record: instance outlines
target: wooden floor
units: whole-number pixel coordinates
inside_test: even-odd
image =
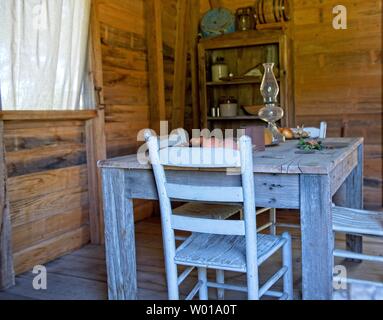
[[[0,292],[0,300],[28,299],[59,300],[107,300],[107,291],[104,249],[100,246],[88,245],[80,250],[56,260],[46,265],[48,272],[48,289],[37,291],[32,288],[32,283],[34,275],[30,272],[17,277],[15,287],[5,292]],[[160,224],[159,218],[152,218],[136,224],[136,235],[138,274],[139,298],[146,300],[167,299]],[[342,261],[337,261],[337,264],[345,264],[351,276],[383,282],[383,266],[370,263],[359,264]],[[300,242],[299,235],[293,232],[294,260],[294,276],[295,298],[300,300],[301,274]],[[365,299],[383,299],[383,292],[378,290],[354,288],[353,292],[338,292],[336,298],[341,299]],[[264,281],[277,269],[281,262],[280,256],[276,255],[273,259],[263,265],[261,269],[261,280]],[[375,240],[365,240],[365,248],[368,253],[383,254],[383,248],[382,243]],[[245,284],[245,278],[241,274],[227,273],[227,281],[236,284],[240,283]],[[181,294],[186,295],[196,281],[196,275],[192,275],[181,288]],[[245,293],[227,292],[226,298],[235,300],[246,299]],[[209,293],[211,300],[216,298],[215,291],[211,289]],[[340,245],[344,242],[338,241]]]

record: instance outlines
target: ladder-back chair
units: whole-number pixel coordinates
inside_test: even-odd
[[[362,236],[383,238],[383,212],[377,212],[353,209],[335,206],[332,208],[333,222],[333,229],[335,233],[352,234]],[[360,260],[383,263],[383,257],[378,255],[370,255],[362,253],[358,253],[336,248],[334,251],[334,257]],[[343,281],[352,284],[362,284],[374,286],[383,287],[383,283],[379,282],[375,282],[358,279],[355,279],[348,277],[344,279],[338,277],[333,280],[338,281]]]
[[[256,229],[256,219],[252,149],[251,138],[244,136],[240,139],[240,150],[196,148],[173,148],[159,149],[157,137],[151,136],[146,136],[149,149],[149,154],[156,182],[160,203],[163,239],[169,300],[179,300],[179,286],[196,267],[198,271],[198,282],[186,299],[191,301],[198,292],[201,300],[208,299],[208,288],[232,290],[247,292],[249,299],[259,299],[263,296],[270,296],[282,299],[293,299],[293,289],[291,239],[288,233],[278,236],[259,234]],[[173,214],[171,200],[211,202],[216,203],[238,203],[243,206],[244,220],[227,220],[203,219]],[[235,168],[240,171],[241,179],[241,186],[235,187],[225,186],[224,181],[218,186],[210,186],[202,181],[200,185],[191,185],[186,183],[167,181],[166,172],[166,167],[173,167],[192,170],[196,168],[215,169],[230,169]],[[282,249],[283,257],[283,265],[262,287],[259,282],[258,267],[280,249]],[[242,272],[247,274],[247,286],[241,286],[225,284],[223,276],[220,282],[209,282],[207,278],[207,269],[226,271]],[[177,249],[175,237],[175,230],[193,232]],[[272,291],[271,288],[283,277],[283,292]],[[177,265],[185,266],[186,270],[178,277]]]

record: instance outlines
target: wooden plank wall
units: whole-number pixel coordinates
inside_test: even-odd
[[[340,3],[348,8],[348,30],[334,30],[332,26],[333,15],[331,10],[340,2],[335,0],[293,0],[293,19],[289,24],[288,32],[294,40],[295,86],[295,104],[297,123],[309,126],[318,126],[320,121],[324,120],[328,122],[329,128],[328,135],[334,137],[341,136],[343,130],[345,136],[362,136],[366,138],[365,157],[365,208],[378,209],[383,207],[382,200],[382,80],[382,0],[345,0]],[[249,0],[221,0],[222,5],[234,11],[239,7],[253,5],[255,1]],[[208,0],[201,0],[201,15],[209,9],[210,5]]]
[[[85,129],[84,121],[4,121],[4,139],[8,176],[8,190],[10,202],[12,230],[12,238],[15,272],[19,274],[30,269],[37,264],[42,264],[82,246],[88,243],[90,238],[88,209],[89,205],[86,160]]]
[[[104,92],[106,107],[106,128],[108,157],[118,156],[135,152],[140,144],[136,141],[137,131],[149,126],[149,78],[147,58],[145,15],[145,0],[134,1],[112,0],[97,0],[98,13],[100,22],[103,58]],[[166,117],[170,123],[172,117],[175,43],[176,39],[177,0],[162,0],[162,27],[164,62],[165,89],[166,105]],[[192,129],[192,109],[191,94],[186,94],[185,127]],[[191,76],[190,63],[188,63],[188,75],[186,83],[186,91],[191,93]]]
[[[294,38],[295,42],[296,90],[295,97],[296,103],[297,123],[303,123],[307,125],[317,125],[320,120],[326,120],[329,125],[329,136],[339,136],[343,126],[346,136],[365,136],[365,205],[369,208],[382,208],[382,52],[382,0],[345,0],[341,3],[348,8],[348,30],[334,30],[332,26],[332,8],[340,3],[334,0],[319,1],[312,1],[296,0],[294,14]]]
[[[122,0],[96,0],[100,25],[100,31],[102,47],[102,56],[104,83],[105,115],[105,122],[107,153],[108,158],[136,153],[137,149],[143,143],[137,141],[137,135],[140,130],[149,127],[149,80],[147,57],[145,14],[145,0],[130,1]],[[151,215],[153,210],[153,204],[149,202],[135,201],[136,222]]]

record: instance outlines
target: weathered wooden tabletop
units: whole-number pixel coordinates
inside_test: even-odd
[[[323,143],[335,147],[333,148],[315,152],[311,154],[304,154],[297,148],[298,140],[291,140],[276,146],[266,148],[266,151],[254,153],[254,173],[296,174],[306,173],[307,174],[330,174],[335,167],[356,150],[359,145],[363,142],[363,138],[329,138]],[[102,161],[99,162],[99,167],[106,168],[137,169],[151,169],[150,163],[142,164],[137,160],[137,155],[126,156]]]
[[[332,282],[334,241],[332,226],[332,203],[342,206],[360,209],[363,205],[363,138],[334,138],[325,140],[324,144],[334,147],[310,154],[297,153],[298,140],[289,141],[278,146],[268,148],[263,152],[254,152],[254,169],[255,201],[256,207],[299,209],[301,218],[302,250],[302,291],[304,299],[331,299],[333,290]],[[151,167],[148,163],[140,163],[137,159],[137,154],[98,162],[102,171],[103,183],[105,234],[107,260],[109,299],[129,300],[137,298],[137,284],[134,227],[133,199],[158,200],[157,191]],[[202,179],[207,186],[221,185],[236,186],[241,184],[240,176],[231,176],[219,170],[193,169],[182,170],[170,168],[167,174],[167,181],[172,182],[182,181],[187,184],[200,184]],[[347,236],[347,248],[356,252],[362,252],[362,238],[357,236]]]

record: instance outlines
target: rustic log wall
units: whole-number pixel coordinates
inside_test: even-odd
[[[106,129],[108,156],[112,157],[135,152],[140,144],[136,139],[138,131],[149,126],[149,82],[146,28],[145,1],[141,0],[134,1],[112,0],[97,0],[98,12],[100,23],[103,59],[104,87],[104,94],[106,106]],[[162,0],[162,27],[164,62],[165,90],[167,119],[170,121],[172,117],[172,104],[174,67],[175,37],[177,14],[177,0]],[[185,115],[186,127],[191,129],[192,116],[191,95],[187,95]],[[186,91],[190,92],[190,63],[189,67]]]
[[[4,121],[4,139],[8,176],[8,191],[12,229],[12,241],[15,271],[17,274],[28,270],[37,264],[42,264],[73,250],[79,248],[90,241],[88,187],[86,161],[85,128],[84,121]]]
[[[295,107],[297,124],[313,125],[318,126],[320,121],[325,120],[329,125],[329,136],[337,137],[343,134],[348,137],[355,136],[363,136],[365,140],[365,207],[382,209],[382,62],[382,2],[378,0],[345,0],[340,3],[348,8],[348,30],[336,30],[332,27],[333,15],[332,10],[340,2],[333,0],[293,0],[293,19],[289,24],[288,32],[294,41],[295,85]],[[222,5],[234,11],[239,7],[253,5],[254,0],[219,0]],[[201,0],[201,15],[211,7],[209,1]]]
[[[342,5],[348,7],[348,30],[334,30],[332,26],[332,8],[340,3],[334,0],[318,1],[311,1],[295,0],[294,21],[296,95],[295,93],[297,122],[309,125],[317,124],[321,120],[326,120],[329,125],[329,136],[339,136],[343,126],[344,136],[363,136],[365,140],[365,206],[371,208],[382,208],[382,54],[382,2],[378,0],[350,0],[342,1]]]
[[[144,0],[129,1],[123,0],[96,0],[100,25],[100,30],[102,49],[102,56],[104,83],[105,117],[106,142],[108,158],[135,153],[142,142],[137,141],[137,135],[139,131],[150,126],[149,121],[149,79],[147,57],[145,4]],[[151,202],[135,201],[136,221],[146,218],[152,214],[153,206]]]

